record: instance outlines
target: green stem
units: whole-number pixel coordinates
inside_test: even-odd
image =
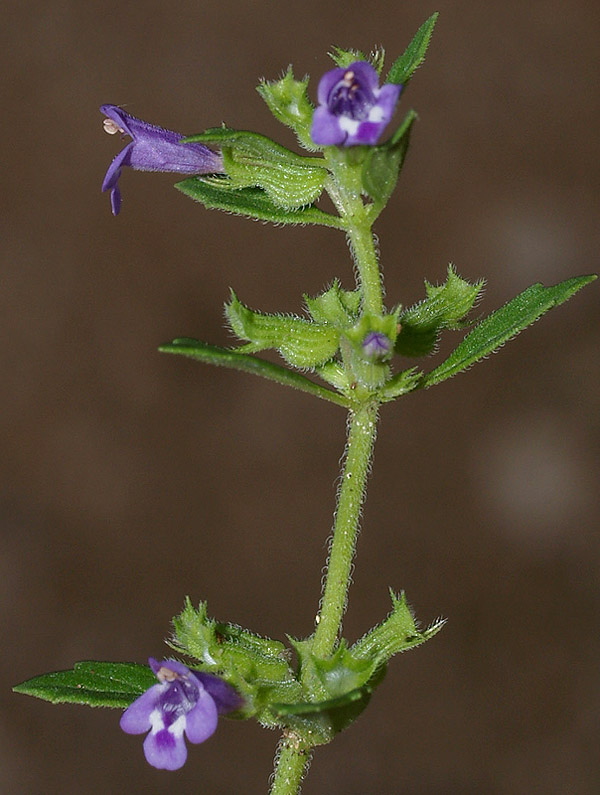
[[[381,315],[384,311],[382,284],[372,228],[372,220],[368,206],[364,205],[361,194],[362,188],[362,162],[360,150],[345,149],[331,146],[325,154],[332,176],[326,181],[326,188],[341,217],[348,236],[359,277],[360,286],[363,296],[363,311],[370,314]]]
[[[370,462],[376,435],[377,415],[379,403],[378,399],[368,399],[361,403],[357,402],[350,414],[346,456],[339,493],[325,583],[311,649],[315,657],[326,658],[332,654],[338,642],[351,578],[351,571]],[[361,199],[361,175],[360,152],[355,155],[332,146],[326,156],[332,173],[327,183],[327,189],[342,219],[352,248],[362,294],[362,311],[369,314],[382,315],[384,311],[382,284],[368,210]],[[281,739],[271,791],[271,795],[297,795],[310,758],[310,745],[287,729]],[[307,668],[306,676],[311,676]]]
[[[347,232],[358,271],[360,275],[360,281],[363,293],[363,309],[366,314],[382,315],[384,311],[382,288],[379,267],[373,234],[369,222],[365,219],[358,219],[354,218],[352,223],[348,223]]]
[[[271,788],[270,795],[295,795],[300,792],[301,781],[310,763],[311,757],[311,749],[304,744],[298,736],[287,730],[282,736],[278,749],[276,761],[276,766]]]
[[[370,461],[376,434],[377,412],[377,403],[365,403],[350,415],[350,420],[346,458],[339,495],[325,585],[311,652],[318,657],[328,657],[334,650],[340,630],[350,582],[351,570]]]

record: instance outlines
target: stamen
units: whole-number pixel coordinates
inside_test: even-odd
[[[156,675],[160,682],[172,682],[178,679],[179,675],[174,671],[166,666],[162,666],[158,671]]]
[[[109,118],[104,118],[103,123],[104,131],[111,135],[118,133],[124,134],[125,130],[118,125],[115,121]]]
[[[343,82],[349,87],[351,87],[354,81],[355,73],[351,70],[347,70],[344,75],[343,78]]]

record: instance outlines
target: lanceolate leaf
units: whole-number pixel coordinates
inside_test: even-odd
[[[470,332],[447,359],[439,366],[421,380],[419,387],[428,387],[441,382],[468,368],[473,364],[495,351],[525,328],[537,320],[540,316],[553,307],[562,304],[581,288],[596,279],[595,274],[571,278],[551,287],[545,287],[541,284],[535,284],[486,318]]]
[[[426,20],[417,32],[402,56],[397,59],[392,66],[386,80],[387,83],[401,84],[406,85],[414,72],[424,61],[427,48],[429,44],[438,15],[437,11]]]
[[[314,224],[343,229],[344,225],[340,218],[325,212],[312,205],[294,210],[286,209],[276,205],[262,189],[253,187],[237,189],[230,187],[226,178],[212,177],[192,177],[178,183],[174,186],[188,196],[202,203],[209,209],[218,209],[258,220],[269,221],[278,224]]]
[[[15,692],[26,694],[54,703],[73,703],[91,706],[118,707],[125,708],[157,681],[150,667],[133,663],[121,663],[86,661],[75,663],[73,670],[55,672],[35,677],[13,688]]]
[[[180,354],[206,363],[252,373],[268,379],[314,395],[330,402],[346,407],[350,405],[346,398],[314,382],[302,375],[279,365],[249,355],[210,345],[201,341],[187,338],[181,338],[158,348],[162,352]]]

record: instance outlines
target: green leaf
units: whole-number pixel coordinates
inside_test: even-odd
[[[372,660],[355,656],[347,647],[346,641],[342,639],[334,653],[327,659],[317,658],[310,652],[312,637],[303,641],[291,640],[298,656],[303,674],[305,701],[276,703],[271,706],[275,713],[288,719],[295,718],[313,722],[308,724],[312,730],[316,727],[321,736],[315,742],[328,742],[334,735],[350,725],[367,706],[372,693],[382,680],[385,673],[385,666],[380,666]],[[298,721],[297,725],[302,726],[302,722]],[[294,726],[294,722],[290,720],[290,725]]]
[[[94,707],[118,707],[125,708],[157,681],[150,667],[133,663],[85,661],[76,663],[73,669],[46,674],[32,678],[13,688],[15,692],[30,695],[54,703],[65,703],[82,704]]]
[[[313,368],[326,362],[335,355],[339,347],[340,331],[332,325],[318,324],[298,317],[281,315],[270,315],[254,311],[243,305],[232,290],[232,297],[230,303],[226,305],[226,315],[233,331],[240,339],[247,340],[252,344],[245,349],[253,351],[274,348],[292,365],[302,368]]]
[[[535,284],[486,318],[472,330],[445,361],[430,373],[424,376],[419,385],[421,387],[428,387],[439,383],[470,367],[474,363],[484,358],[499,348],[550,309],[563,303],[583,287],[596,279],[596,274],[571,278],[551,287],[545,287],[541,284]]]
[[[393,655],[410,649],[422,644],[438,633],[446,621],[438,620],[424,631],[419,631],[414,618],[406,600],[405,594],[401,593],[399,597],[390,591],[392,602],[392,610],[386,619],[379,625],[371,630],[351,647],[350,651],[356,659],[365,658],[370,660],[377,665],[384,665]]]
[[[253,132],[220,127],[209,129],[203,133],[185,138],[183,142],[198,142],[218,146],[222,151],[225,170],[234,188],[261,187],[276,205],[288,209],[297,209],[310,204],[321,195],[328,172],[325,162],[322,158],[310,158],[298,155],[263,135]]]
[[[309,151],[314,151],[318,148],[313,144],[310,134],[314,109],[307,95],[308,76],[301,81],[294,79],[292,68],[288,67],[287,72],[281,80],[272,82],[262,81],[256,89],[276,118],[295,132],[301,145]]]
[[[400,84],[404,86],[408,83],[414,72],[423,62],[439,13],[437,11],[425,21],[419,29],[403,54],[394,62],[386,79],[386,83]]]
[[[225,177],[206,176],[187,178],[174,186],[186,195],[199,202],[209,209],[218,209],[257,220],[270,221],[276,224],[314,224],[343,229],[344,225],[340,218],[319,209],[312,204],[300,209],[290,210],[279,206],[272,201],[264,190],[255,187],[237,188]]]
[[[405,160],[409,145],[412,126],[417,118],[415,110],[410,110],[404,119],[401,125],[389,141],[379,146],[371,147],[364,162],[362,170],[362,184],[364,190],[375,202],[371,220],[375,219],[393,192]]]
[[[436,347],[441,330],[446,329],[457,329],[463,327],[465,318],[482,292],[484,285],[483,279],[471,284],[457,275],[452,265],[449,265],[447,280],[443,285],[435,286],[425,281],[427,298],[399,314],[401,329],[396,341],[396,353],[406,356],[425,356],[431,353]]]
[[[398,373],[392,376],[378,393],[382,402],[388,402],[412,391],[418,387],[423,373],[416,368],[411,368]]]
[[[349,407],[349,401],[344,397],[310,380],[304,376],[279,365],[262,360],[256,357],[211,345],[198,340],[186,338],[179,338],[168,344],[163,345],[158,349],[162,352],[179,354],[205,363],[251,373],[267,379],[308,393],[325,400],[345,407]]]

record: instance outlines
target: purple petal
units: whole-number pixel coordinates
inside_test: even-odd
[[[125,165],[129,165],[129,156],[133,146],[133,142],[130,142],[112,161],[107,171],[102,184],[102,190],[103,192],[115,186],[121,174],[122,166]]]
[[[205,691],[199,683],[200,691],[198,701],[194,707],[185,716],[185,732],[191,743],[200,743],[204,741],[213,734],[217,727],[218,717],[217,707],[214,700],[206,690]]]
[[[372,145],[376,144],[387,122],[372,122],[366,121],[359,124],[358,128],[354,134],[348,136],[346,143],[346,145]]]
[[[150,714],[154,711],[157,700],[165,688],[165,684],[156,684],[150,688],[130,705],[125,711],[121,717],[120,722],[120,726],[122,730],[129,734],[140,734],[148,731],[151,727],[151,723]]]
[[[391,341],[383,332],[371,331],[365,337],[362,344],[363,351],[368,358],[375,359],[382,359],[388,356],[391,350]]]
[[[244,700],[238,691],[218,676],[201,672],[195,671],[192,673],[198,681],[204,686],[204,688],[214,700],[219,714],[224,714],[241,708],[244,702]]]
[[[172,770],[176,770],[180,768],[184,765],[187,758],[187,750],[182,732],[175,734],[165,728],[158,731],[149,733],[143,744],[145,757],[149,764],[158,769]]]
[[[311,137],[314,143],[320,145],[332,145],[342,143],[346,137],[346,133],[341,128],[337,117],[330,113],[326,105],[320,105],[314,112],[311,133]]]
[[[325,73],[321,78],[318,86],[317,97],[320,105],[326,105],[328,101],[330,93],[337,83],[342,80],[347,70],[343,68],[336,68]]]
[[[377,104],[382,110],[385,117],[389,120],[393,114],[399,96],[403,86],[399,84],[385,84],[380,90],[377,99]]]
[[[113,215],[116,216],[119,214],[121,205],[121,194],[118,185],[115,185],[110,194],[111,207]]]
[[[376,70],[370,63],[363,61],[358,61],[349,65],[347,69],[343,72],[349,71],[353,72],[357,81],[364,87],[372,92],[376,90],[378,86],[378,75]]]

